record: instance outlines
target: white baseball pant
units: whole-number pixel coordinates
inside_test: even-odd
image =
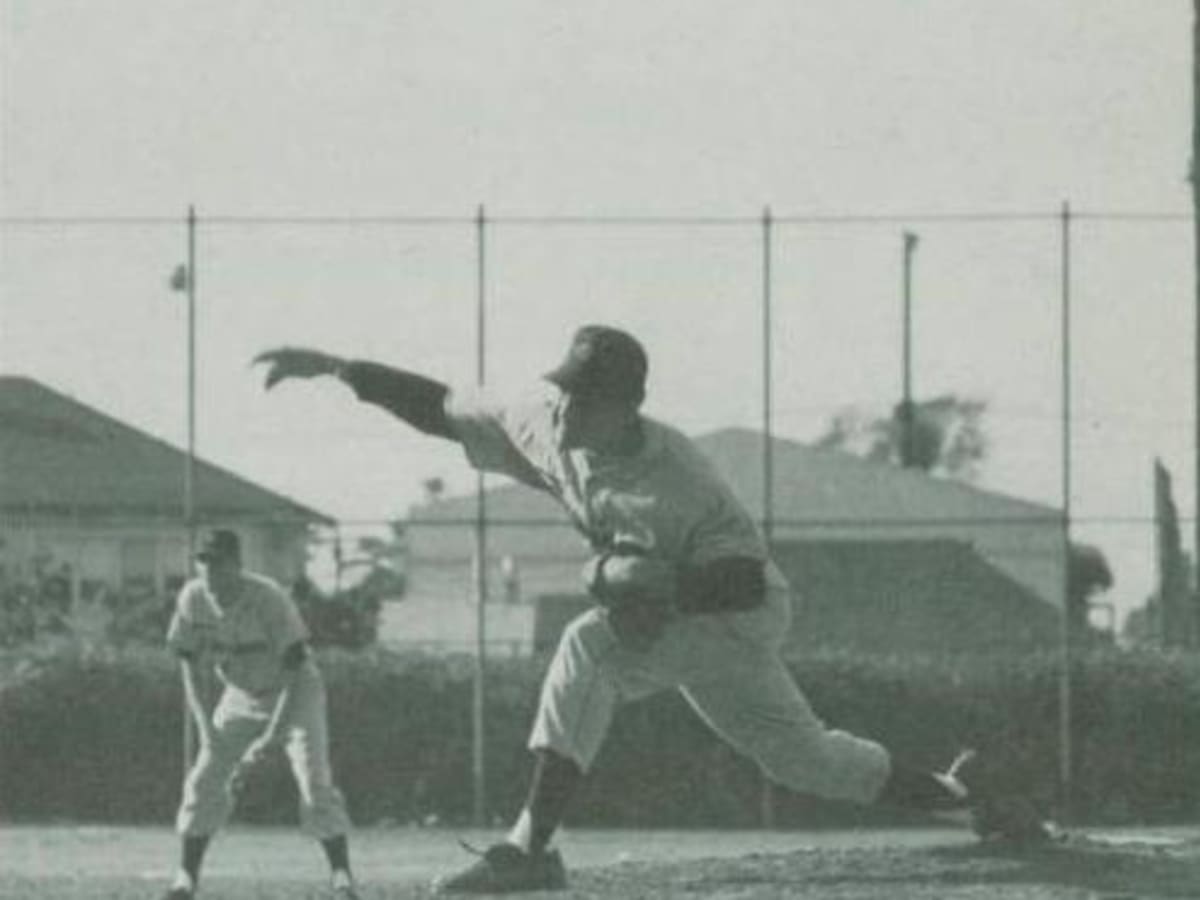
[[[210,746],[202,747],[185,781],[182,800],[176,819],[177,832],[187,835],[212,835],[226,823],[236,802],[231,787],[231,778],[244,751],[266,728],[276,696],[258,697],[227,685],[213,713],[214,736]],[[350,826],[343,797],[333,782],[329,760],[325,689],[316,668],[306,663],[297,674],[289,722],[284,724],[284,749],[298,787],[301,828],[319,841],[348,833]]]
[[[627,649],[619,643],[602,610],[590,610],[574,620],[564,632],[543,684],[538,711],[529,741],[530,749],[546,748],[574,761],[585,772],[591,767],[619,704],[675,687],[707,723],[735,749],[755,760],[769,778],[795,791],[861,803],[875,801],[892,769],[889,754],[881,745],[825,726],[816,716],[778,654],[791,619],[791,592],[780,579],[772,578],[765,605],[747,612],[684,615],[668,624],[661,638],[645,653]]]

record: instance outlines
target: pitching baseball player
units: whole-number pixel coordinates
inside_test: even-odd
[[[590,324],[576,332],[565,361],[516,402],[503,404],[405,371],[302,349],[279,349],[262,354],[268,388],[285,379],[333,374],[352,388],[360,400],[381,406],[423,432],[458,441],[475,468],[507,474],[556,498],[597,552],[584,571],[584,581],[597,606],[568,625],[545,678],[529,745],[537,758],[527,801],[509,835],[469,867],[439,882],[443,892],[490,893],[564,887],[566,879],[560,855],[548,847],[572,792],[592,764],[619,705],[665,689],[678,689],[703,719],[730,744],[755,760],[771,779],[793,790],[860,803],[883,803],[927,810],[973,808],[979,830],[1023,838],[1040,837],[1043,827],[1027,806],[995,803],[993,791],[969,773],[977,764],[966,756],[947,773],[930,773],[903,766],[881,745],[823,725],[791,678],[778,653],[792,613],[790,587],[769,557],[764,539],[755,523],[697,448],[680,431],[640,414],[648,366],[645,350],[633,336],[614,328]]]
[[[350,869],[347,837],[349,824],[342,795],[332,781],[328,752],[325,692],[321,675],[306,651],[308,632],[292,599],[270,578],[243,570],[240,543],[234,531],[220,529],[208,534],[197,556],[203,575],[182,587],[166,641],[180,658],[186,702],[199,736],[199,752],[185,782],[176,825],[181,838],[181,866],[164,900],[191,900],[196,890],[202,861],[212,835],[225,823],[232,810],[237,789],[255,766],[278,744],[283,745],[299,790],[301,820],[304,830],[320,841],[331,868],[331,891],[336,900],[356,900]],[[197,687],[199,667],[212,665],[224,687],[211,717]]]

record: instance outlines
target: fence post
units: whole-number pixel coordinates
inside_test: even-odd
[[[1062,550],[1062,589],[1061,650],[1059,692],[1059,771],[1061,816],[1065,824],[1071,820],[1073,792],[1072,657],[1073,641],[1070,579],[1071,561],[1072,476],[1071,467],[1071,270],[1070,237],[1071,215],[1069,203],[1063,202],[1060,219],[1061,263],[1061,382]]]
[[[766,545],[770,553],[773,534],[773,480],[772,393],[772,320],[771,316],[773,220],[770,206],[764,208],[761,223],[762,259],[762,364],[763,416],[762,455],[762,526]],[[760,807],[760,823],[763,828],[769,829],[775,827],[775,809],[773,784],[764,774],[761,778]]]
[[[481,470],[477,475],[477,497],[475,531],[476,661],[473,689],[473,816],[477,827],[486,827],[485,724],[486,700],[486,610],[488,589],[487,570],[487,540],[485,477]],[[485,237],[486,217],[483,205],[478,208],[476,220],[477,280],[476,330],[477,334],[477,383],[481,388],[486,382],[486,298]]]

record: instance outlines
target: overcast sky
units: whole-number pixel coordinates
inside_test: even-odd
[[[884,214],[887,221],[777,227],[773,249],[776,430],[810,440],[840,407],[886,412],[900,390],[901,231],[920,234],[914,272],[915,382],[919,397],[950,391],[986,398],[992,445],[983,486],[1055,505],[1061,502],[1058,417],[1060,240],[1055,214],[1066,200],[1080,213],[1189,213],[1190,4],[1185,0],[766,0],[745,3],[669,0],[421,2],[3,0],[0,171],[3,217],[179,217],[180,224],[6,224],[2,233],[0,370],[29,375],[177,444],[185,443],[184,305],[166,281],[185,253],[183,212],[198,209],[199,450],[203,456],[338,516],[368,520],[403,514],[432,474],[463,490],[472,484],[455,451],[355,406],[338,385],[292,385],[266,396],[247,364],[254,352],[279,343],[305,343],[395,362],[455,382],[475,379],[475,233],[468,221],[482,203],[491,217],[593,215],[736,217]],[[652,351],[651,413],[693,431],[760,423],[761,233],[755,224],[538,227],[501,222],[487,232],[488,381],[505,387],[550,367],[580,321],[609,320],[637,330]],[[1104,547],[1117,569],[1119,603],[1138,603],[1152,587],[1150,463],[1160,455],[1175,474],[1179,505],[1190,516],[1192,501],[1192,255],[1190,222],[1084,219],[1073,230],[1076,534]],[[463,221],[426,226],[246,223],[207,217],[450,216]],[[932,221],[921,216],[980,212],[1044,216],[995,222]]]

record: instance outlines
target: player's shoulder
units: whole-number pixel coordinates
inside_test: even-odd
[[[564,394],[557,386],[543,379],[505,388],[464,387],[446,400],[446,411],[451,420],[465,426],[489,423],[499,426],[523,453],[539,458],[552,450],[555,445],[556,425]]]
[[[514,386],[483,386],[475,384],[456,384],[451,386],[446,402],[446,412],[452,417],[474,418],[482,415],[519,417],[533,410],[554,408],[561,400],[561,390],[544,378]]]
[[[708,456],[704,453],[694,440],[676,427],[650,417],[643,416],[643,426],[648,446],[654,455],[662,457],[664,462],[719,480],[716,470]]]
[[[689,497],[691,509],[703,508],[706,514],[733,515],[745,518],[749,515],[735,493],[727,477],[696,441],[675,427],[652,419],[646,419],[645,423],[648,444],[654,448],[654,469],[664,491],[672,491],[677,497]]]
[[[187,581],[181,586],[176,600],[175,617],[181,621],[197,625],[212,625],[219,616],[215,602],[210,595],[203,579],[198,576]]]
[[[539,379],[514,391],[510,395],[508,409],[514,425],[519,429],[530,431],[544,432],[546,437],[552,437],[555,430],[559,412],[564,402],[564,393],[558,386],[544,379]]]
[[[241,575],[244,587],[256,596],[264,596],[274,598],[287,598],[287,592],[277,580],[266,574],[251,570],[243,570]]]
[[[205,586],[202,578],[194,577],[185,581],[180,588],[177,597],[177,606],[182,611],[189,611],[205,599]]]

